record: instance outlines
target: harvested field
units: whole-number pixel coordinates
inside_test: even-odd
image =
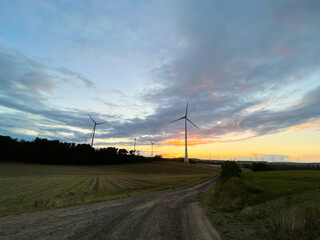
[[[120,165],[86,166],[65,166],[11,163],[0,163],[0,216],[15,214],[26,212],[71,206],[120,198],[141,195],[157,191],[187,187],[206,181],[219,173],[219,169],[209,167],[201,164],[193,165],[185,165],[181,163],[169,162],[154,162],[150,163],[144,163]]]

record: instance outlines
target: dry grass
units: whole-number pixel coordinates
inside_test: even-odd
[[[289,199],[285,197],[269,201],[262,204],[251,207],[248,207],[242,210],[241,215],[252,221],[256,221],[261,225],[260,232],[264,239],[279,239],[289,240],[312,239],[319,239],[320,233],[320,207],[317,200],[316,202],[308,200],[297,202],[293,202]]]

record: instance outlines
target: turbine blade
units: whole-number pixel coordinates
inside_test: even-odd
[[[107,123],[108,122],[100,122],[102,123],[98,123],[95,125],[99,125]]]
[[[181,117],[181,118],[174,120],[168,123],[172,123],[179,120],[184,119],[186,117]]]
[[[185,117],[187,117],[188,107],[188,102],[187,100],[186,111]]]
[[[200,128],[196,126],[192,121],[187,118],[187,122],[188,121],[197,128],[199,129]]]
[[[90,115],[88,115],[92,121],[96,124],[96,123]]]

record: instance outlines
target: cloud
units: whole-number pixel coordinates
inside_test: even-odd
[[[94,83],[86,77],[78,73],[73,72],[65,68],[56,68],[55,70],[64,77],[66,77],[67,81],[69,79],[73,79],[82,81],[86,86],[91,88],[92,87],[94,86]]]
[[[88,123],[86,120],[88,112],[80,109],[69,109],[65,108],[59,109],[50,102],[50,98],[54,93],[57,88],[57,82],[62,80],[56,77],[59,75],[63,80],[73,78],[81,82],[85,82],[86,86],[95,86],[91,81],[66,69],[55,69],[40,63],[18,51],[12,50],[0,45],[0,105],[3,110],[0,113],[1,117],[0,122],[1,130],[2,134],[8,133],[17,127],[24,129],[29,129],[29,132],[39,132],[39,134],[46,132],[51,132],[51,136],[55,136],[58,131],[63,131],[63,129],[55,129],[44,127],[39,127],[36,123],[47,123],[81,127],[87,127]],[[93,113],[98,117],[102,117],[103,114]],[[112,119],[112,116],[107,117]]]
[[[319,104],[319,88],[314,77],[319,73],[317,59],[320,59],[320,45],[317,40],[320,36],[316,21],[319,17],[314,10],[319,4],[312,0],[300,10],[295,6],[302,5],[302,1],[285,1],[280,3],[272,1],[245,2],[189,1],[176,13],[177,35],[182,44],[171,60],[153,69],[151,75],[160,86],[142,94],[141,99],[156,106],[154,113],[142,118],[135,118],[125,122],[112,124],[113,129],[103,137],[130,137],[141,136],[143,142],[151,138],[164,142],[171,143],[184,134],[182,123],[167,124],[172,120],[183,116],[186,102],[190,104],[190,119],[200,127],[199,131],[191,129],[191,133],[210,141],[236,141],[286,130],[290,127],[312,121],[320,117]],[[288,101],[288,87],[300,92],[299,98]],[[201,144],[207,141],[197,141]],[[304,85],[311,86],[304,89]]]
[[[186,102],[189,101],[189,117],[200,129],[189,128],[190,134],[194,136],[195,144],[220,141],[235,141],[278,132],[319,119],[320,87],[318,83],[320,74],[318,63],[320,58],[319,1],[251,1],[188,1],[163,6],[159,9],[168,9],[165,14],[170,21],[164,19],[159,12],[151,9],[152,5],[147,5],[140,9],[134,8],[130,11],[122,5],[112,4],[105,6],[111,13],[100,19],[101,12],[94,18],[84,18],[80,13],[63,11],[60,19],[55,18],[56,25],[51,30],[77,43],[81,51],[86,47],[95,49],[92,55],[105,52],[113,56],[129,56],[130,60],[146,55],[145,60],[161,59],[146,65],[153,67],[148,73],[148,86],[135,99],[141,104],[135,108],[145,109],[149,106],[153,106],[152,112],[128,119],[119,114],[100,114],[94,111],[89,113],[109,122],[99,133],[99,138],[138,138],[143,142],[150,140],[171,144],[177,139],[184,137],[184,122],[168,123],[184,115]],[[84,128],[90,131],[91,127],[86,118],[88,110],[84,108],[70,108],[58,109],[49,103],[48,98],[56,89],[57,82],[65,80],[82,84],[89,88],[94,88],[94,84],[88,77],[64,67],[52,67],[44,65],[20,52],[0,46],[0,100],[2,106],[22,112],[42,117],[39,121],[46,121],[50,118],[50,123]],[[123,107],[123,102],[113,102],[97,96],[98,101],[111,108]],[[51,132],[53,135],[63,131],[63,127],[55,130],[37,126],[38,131]],[[77,138],[83,138],[86,134],[73,130],[69,130]],[[79,4],[74,9],[82,9],[87,5]],[[68,24],[66,28],[60,27],[63,20]],[[114,44],[102,44],[105,38]],[[91,11],[97,11],[97,5],[93,5]],[[115,9],[124,11],[119,16]],[[16,115],[11,114],[12,121],[16,120]],[[76,34],[81,28],[85,29],[80,34]],[[129,18],[123,17],[126,12]]]
[[[160,105],[166,106],[166,109],[159,107],[154,115],[146,119],[145,124],[151,123],[154,117],[161,117],[169,120],[168,115],[173,119],[176,112],[183,112],[183,104],[188,100],[193,108],[190,112],[192,119],[201,128],[199,135],[218,137],[232,132],[237,133],[252,132],[251,137],[282,131],[291,126],[307,122],[320,117],[318,105],[320,97],[317,77],[319,72],[317,59],[320,59],[320,45],[317,40],[320,36],[317,21],[320,17],[313,8],[319,8],[319,4],[315,1],[311,1],[300,10],[296,6],[303,5],[302,1],[285,1],[280,3],[265,1],[224,2],[210,1],[189,1],[177,15],[177,19],[179,23],[180,37],[184,39],[185,44],[178,55],[173,60],[154,69],[153,73],[158,82],[162,83],[162,88],[144,96],[144,100]],[[288,86],[304,94],[298,104],[296,99],[288,103],[282,100]],[[281,111],[270,105],[264,110],[251,110],[258,106],[263,105],[271,101],[280,101]],[[304,85],[311,86],[309,91],[303,89]],[[216,122],[228,123],[221,125]]]
[[[29,57],[19,51],[10,49],[0,44],[0,82],[0,86],[4,94],[15,94],[28,95],[36,94],[38,96],[44,93],[52,93],[58,80],[77,80],[86,84],[87,87],[93,87],[94,83],[82,75],[71,71],[65,68],[53,68]]]
[[[20,93],[39,94],[42,92],[50,92],[54,89],[53,83],[49,81],[50,77],[50,73],[48,68],[41,64],[26,56],[20,52],[12,50],[0,45],[0,76],[1,78],[0,85],[2,92],[9,93]]]

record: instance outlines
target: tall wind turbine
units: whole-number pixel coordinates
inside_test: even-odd
[[[153,157],[153,148],[154,142],[149,141],[151,144],[151,157]]]
[[[135,137],[134,142],[134,155],[136,155],[136,141],[137,139]]]
[[[184,162],[185,164],[189,164],[188,154],[187,145],[187,121],[189,122],[197,128],[199,129],[194,123],[189,120],[187,116],[188,112],[188,103],[187,101],[186,110],[185,116],[184,116],[180,118],[170,122],[171,123],[184,119],[185,119],[185,157]]]
[[[93,145],[94,139],[96,126],[99,125],[107,123],[105,122],[98,123],[89,115],[88,115],[93,122],[94,124],[92,135],[91,148]]]

